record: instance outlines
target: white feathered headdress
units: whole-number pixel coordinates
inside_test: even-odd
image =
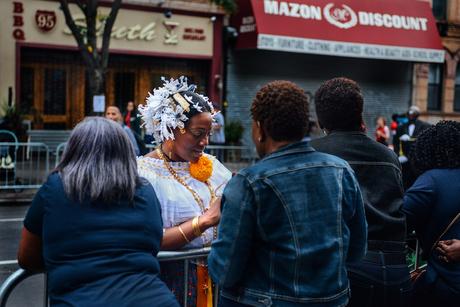
[[[140,105],[139,110],[142,119],[146,128],[147,133],[152,134],[157,141],[163,142],[169,139],[174,140],[173,130],[177,128],[185,128],[185,122],[189,119],[186,114],[190,112],[190,108],[194,108],[197,112],[203,112],[202,107],[197,103],[192,101],[192,97],[180,94],[187,91],[195,93],[196,85],[188,85],[186,77],[182,76],[178,79],[171,78],[169,81],[162,76],[163,86],[153,90],[153,94],[149,92],[145,105]],[[198,94],[209,106],[213,115],[214,113],[213,106],[208,97]]]

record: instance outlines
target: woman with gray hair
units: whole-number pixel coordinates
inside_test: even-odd
[[[37,193],[25,218],[18,255],[19,265],[27,270],[48,272],[48,290],[51,306],[178,306],[172,294],[159,278],[159,264],[156,258],[163,236],[160,206],[152,186],[138,176],[135,154],[129,140],[120,125],[104,118],[88,118],[76,126],[71,135],[60,163]]]

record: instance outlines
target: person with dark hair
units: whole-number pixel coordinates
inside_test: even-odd
[[[345,78],[334,78],[323,83],[315,94],[315,103],[319,124],[326,132],[326,136],[312,141],[311,144],[316,150],[337,156],[347,161],[355,172],[362,192],[368,226],[368,252],[361,262],[348,264],[348,274],[351,285],[351,298],[349,306],[398,306],[410,297],[406,292],[410,290],[409,271],[406,261],[406,229],[405,218],[401,211],[403,203],[403,193],[400,164],[395,154],[385,146],[368,137],[363,131],[363,120],[362,116],[364,100],[360,87],[355,81]]]
[[[155,190],[162,208],[164,233],[161,250],[169,250],[200,248],[209,246],[216,235],[216,226],[220,219],[220,197],[223,188],[232,175],[215,157],[204,153],[212,128],[214,109],[208,98],[195,92],[195,86],[188,84],[186,78],[182,77],[176,80],[172,79],[168,81],[163,79],[164,85],[154,90],[147,99],[146,104],[139,109],[147,129],[160,144],[156,150],[138,159],[139,173],[150,181]],[[212,288],[205,263],[189,265],[188,306],[205,306],[211,295]],[[171,261],[162,265],[161,277],[175,294],[182,306],[184,299],[184,265],[182,261]]]
[[[251,108],[252,120],[252,135],[257,151],[262,159],[254,165],[241,171],[231,179],[226,188],[222,200],[222,219],[219,225],[217,240],[213,243],[208,260],[210,273],[213,279],[221,288],[219,303],[221,307],[234,306],[298,306],[302,305],[327,306],[344,306],[349,300],[349,286],[345,265],[346,261],[357,261],[364,256],[366,245],[366,223],[361,195],[358,184],[349,165],[340,158],[317,152],[302,140],[307,133],[309,123],[308,98],[300,87],[289,81],[273,81],[262,87],[257,93]]]
[[[418,137],[412,149],[411,160],[415,169],[420,175],[415,182],[405,194],[403,210],[407,217],[409,230],[415,229],[417,237],[423,250],[422,256],[427,262],[427,271],[417,279],[415,284],[414,301],[414,306],[458,306],[460,299],[460,263],[456,262],[446,261],[445,254],[442,250],[443,242],[460,238],[460,224],[458,220],[460,212],[460,123],[452,121],[442,121],[423,131]],[[441,253],[437,247],[441,247]]]
[[[163,237],[160,205],[150,184],[138,175],[135,156],[130,143],[121,126],[107,119],[94,117],[86,119],[75,127],[70,136],[61,161],[35,196],[25,218],[18,254],[18,263],[22,268],[32,271],[46,271],[48,275],[47,287],[51,306],[178,306],[172,294],[159,277],[160,266],[156,257]]]
[[[135,104],[133,101],[129,101],[126,106],[126,109],[123,115],[123,122],[124,126],[125,126],[131,130],[136,142],[139,149],[140,154],[144,155],[148,152],[143,139],[141,125],[141,120],[139,116],[139,113]]]
[[[139,114],[135,104],[133,101],[129,101],[126,106],[126,110],[123,115],[123,120],[124,124],[132,130],[135,135],[141,136],[141,130],[140,126],[141,122],[140,117],[137,115]]]
[[[409,160],[411,155],[411,150],[414,142],[419,134],[424,130],[431,126],[427,123],[418,119],[421,110],[415,105],[410,107],[407,113],[408,122],[398,126],[397,131],[393,138],[393,147],[395,152],[398,156],[398,158],[402,166],[403,183],[405,191],[413,184],[417,177],[412,165]]]

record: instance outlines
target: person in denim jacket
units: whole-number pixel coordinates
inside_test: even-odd
[[[343,159],[317,152],[306,142],[301,141],[308,129],[308,99],[302,89],[289,81],[274,81],[264,86],[256,95],[251,110],[253,121],[253,139],[261,159],[258,163],[237,173],[228,184],[222,197],[222,215],[218,230],[218,238],[213,242],[208,261],[211,277],[220,287],[220,306],[345,306],[349,299],[349,283],[345,266],[346,261],[356,261],[362,258],[366,252],[367,229],[361,193],[352,169]]]
[[[323,83],[315,94],[315,105],[319,123],[328,135],[311,141],[312,147],[319,151],[337,156],[347,161],[353,169],[360,185],[365,206],[368,225],[368,252],[362,261],[347,265],[351,288],[351,298],[349,306],[364,307],[368,306],[377,307],[389,307],[404,306],[409,298],[411,289],[409,278],[409,269],[406,262],[406,223],[405,216],[401,211],[403,203],[403,191],[401,167],[396,154],[384,145],[377,142],[366,135],[364,131],[362,114],[363,110],[364,99],[359,85],[352,80],[345,78],[334,78]]]

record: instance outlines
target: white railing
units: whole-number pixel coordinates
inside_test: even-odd
[[[50,155],[48,146],[43,143],[36,143],[4,142],[0,142],[0,190],[9,190],[36,189],[40,187],[50,170],[49,165],[50,167],[49,159]]]

